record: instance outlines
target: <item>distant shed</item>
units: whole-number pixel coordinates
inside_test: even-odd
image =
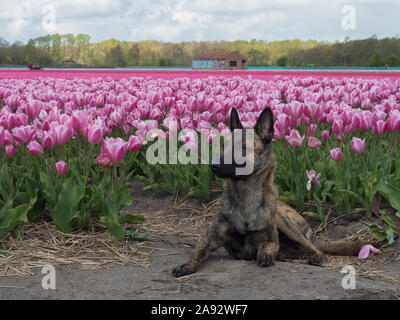
[[[192,69],[220,70],[248,70],[248,62],[247,58],[236,51],[232,52],[218,52],[207,52],[197,55],[192,61]]]

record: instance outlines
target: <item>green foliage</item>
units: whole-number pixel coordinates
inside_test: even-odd
[[[365,210],[367,217],[371,217],[374,198],[378,194],[392,207],[400,212],[400,156],[393,147],[397,133],[387,133],[380,138],[380,142],[376,143],[372,132],[365,133],[367,144],[365,154],[355,154],[350,147],[350,137],[340,143],[333,138],[323,143],[321,147],[313,150],[308,147],[305,142],[298,148],[290,147],[287,142],[283,139],[273,143],[274,150],[277,155],[279,162],[275,178],[275,183],[279,190],[280,199],[285,202],[302,210],[306,210],[306,203],[313,203],[316,209],[314,213],[307,210],[304,214],[322,221],[324,217],[324,211],[321,204],[327,203],[334,206],[336,213],[350,212],[354,208],[362,206]],[[321,184],[320,188],[313,183],[310,192],[306,187],[307,180],[305,171],[312,169],[321,174],[320,180]],[[337,163],[330,159],[329,151],[338,146],[342,148],[343,160]],[[306,128],[302,125],[299,129],[301,134],[306,134]],[[390,221],[385,214],[381,216],[385,222]],[[383,235],[387,230],[376,229]],[[320,130],[328,129],[322,124]]]
[[[196,165],[192,164],[184,165],[176,164],[178,165],[150,165],[144,161],[139,164],[143,172],[143,175],[137,177],[138,180],[144,182],[148,185],[144,190],[156,189],[160,189],[175,195],[178,190],[184,194],[191,196],[200,196],[206,199],[210,199],[210,184],[213,178],[213,177],[208,165]]]
[[[46,205],[53,221],[60,230],[67,233],[87,228],[91,216],[104,224],[117,240],[128,238],[133,240],[137,238],[142,241],[148,238],[139,232],[125,231],[125,224],[141,224],[146,221],[142,215],[120,214],[122,209],[132,203],[131,192],[129,185],[132,174],[131,170],[133,154],[119,166],[114,166],[112,175],[109,168],[102,169],[80,148],[84,141],[79,141],[79,143],[69,146],[68,173],[64,176],[58,175],[55,171],[55,162],[63,152],[62,148],[51,150],[53,158],[48,158],[50,151],[46,151],[47,156],[26,158],[20,151],[13,159],[2,158],[2,166],[0,170],[0,237],[10,232],[18,236],[16,229],[21,223],[34,220],[38,215],[43,213]]]
[[[380,241],[387,240],[389,244],[393,244],[395,240],[395,238],[399,236],[400,234],[400,225],[397,225],[394,221],[390,214],[389,214],[385,211],[380,211],[380,213],[381,217],[385,224],[384,226],[373,224],[372,224],[362,221],[362,223],[368,226],[372,234],[376,239]],[[396,215],[399,217],[398,213]]]
[[[286,67],[288,63],[288,58],[287,56],[283,56],[277,59],[277,66],[282,67]]]
[[[375,54],[377,55],[372,56],[370,60],[369,66],[374,67],[379,67],[384,66],[384,62],[380,54]]]
[[[400,179],[385,180],[381,179],[377,185],[377,190],[390,204],[393,208],[400,211]]]
[[[301,67],[312,65],[317,66],[382,66],[386,63],[390,66],[398,66],[400,53],[400,38],[389,38],[379,39],[372,37],[361,40],[353,40],[342,42],[319,42],[314,40],[302,41],[298,39],[268,42],[264,40],[238,41],[198,41],[176,43],[153,41],[121,42],[114,39],[98,42],[90,42],[90,36],[83,34],[52,34],[29,40],[26,45],[18,42],[11,45],[4,40],[0,42],[4,44],[0,48],[0,64],[10,64],[25,65],[29,60],[47,65],[59,65],[64,61],[72,61],[75,65],[102,66],[191,66],[192,58],[199,53],[207,51],[238,51],[247,57],[250,66],[270,66],[274,65],[283,66],[287,65]]]
[[[388,66],[391,67],[396,67],[400,66],[400,59],[397,55],[393,54],[391,54],[391,55],[387,57],[385,61]]]
[[[203,164],[167,164],[149,164],[145,157],[146,153],[146,149],[144,147],[140,153],[140,158],[137,159],[136,164],[141,170],[141,174],[135,178],[147,184],[144,190],[159,189],[175,195],[177,191],[189,196],[199,196],[209,200],[210,196],[210,185],[213,178],[213,175],[208,165]],[[183,143],[182,144],[177,147],[182,147]],[[201,162],[199,158],[197,162]],[[168,159],[165,161],[168,163]]]
[[[11,199],[1,208],[0,213],[0,238],[7,234],[9,232],[13,231],[20,223],[24,223],[28,221],[27,215],[34,205],[38,199],[34,196],[29,203],[24,204],[14,207],[13,206],[13,202]]]
[[[45,186],[45,192],[48,196],[48,201],[50,209],[50,214],[54,222],[58,228],[62,231],[66,233],[71,232],[72,228],[72,221],[75,215],[79,214],[78,207],[80,202],[84,196],[83,189],[75,182],[73,176],[61,184],[60,192],[56,194],[53,194],[53,198],[50,198],[50,190],[53,188],[54,184],[48,185]],[[47,181],[50,179],[44,180],[42,181]]]
[[[35,180],[34,167],[20,174],[17,172],[19,168],[16,165],[11,167],[8,163],[4,163],[0,170],[0,238],[9,232],[14,231],[16,227],[23,223],[28,221],[30,212],[34,214],[38,211],[43,211],[43,206],[38,205],[38,198],[40,198],[39,188],[38,190],[39,183]]]

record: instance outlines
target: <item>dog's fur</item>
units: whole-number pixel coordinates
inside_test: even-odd
[[[266,108],[260,115],[255,127],[254,144],[254,168],[253,173],[247,176],[236,176],[235,169],[239,167],[232,158],[231,164],[225,164],[222,155],[220,165],[211,165],[212,171],[219,177],[227,178],[222,197],[222,208],[215,217],[207,233],[203,238],[193,256],[173,270],[173,275],[178,277],[194,273],[200,264],[205,261],[211,252],[220,247],[224,246],[230,255],[235,259],[256,260],[259,266],[272,266],[277,257],[292,252],[296,254],[307,252],[311,254],[310,263],[314,265],[320,265],[324,257],[324,253],[343,255],[356,255],[363,244],[359,242],[351,243],[340,241],[334,242],[318,243],[312,234],[312,229],[302,216],[289,206],[277,200],[278,193],[273,181],[277,160],[271,149],[270,144],[274,135],[273,115],[270,108]],[[230,119],[231,130],[243,129],[237,110],[233,107]],[[245,149],[245,130],[242,130],[242,154]]]

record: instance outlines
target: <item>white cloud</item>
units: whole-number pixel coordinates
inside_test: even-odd
[[[400,22],[396,15],[400,10],[400,0],[333,0],[329,1],[311,0],[145,0],[20,0],[14,1],[0,0],[0,36],[10,41],[21,40],[26,41],[30,38],[38,37],[47,33],[41,26],[42,17],[41,10],[46,4],[53,3],[56,9],[57,33],[88,33],[95,41],[113,38],[124,40],[142,40],[146,39],[168,41],[213,40],[235,40],[240,39],[249,40],[254,38],[266,40],[279,40],[295,38],[325,40],[342,40],[347,36],[354,38],[364,38],[375,34],[379,36],[394,36],[400,28]],[[355,30],[343,30],[341,26],[342,14],[341,8],[345,5],[352,5],[356,8],[357,18],[357,26]]]

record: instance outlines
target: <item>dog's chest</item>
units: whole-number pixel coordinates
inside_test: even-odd
[[[244,203],[238,203],[234,204],[228,203],[223,206],[221,213],[224,217],[229,223],[237,232],[241,234],[245,234],[252,231],[258,231],[266,229],[267,227],[271,225],[273,217],[270,214],[266,204],[255,206],[254,207],[254,203],[251,205]]]

